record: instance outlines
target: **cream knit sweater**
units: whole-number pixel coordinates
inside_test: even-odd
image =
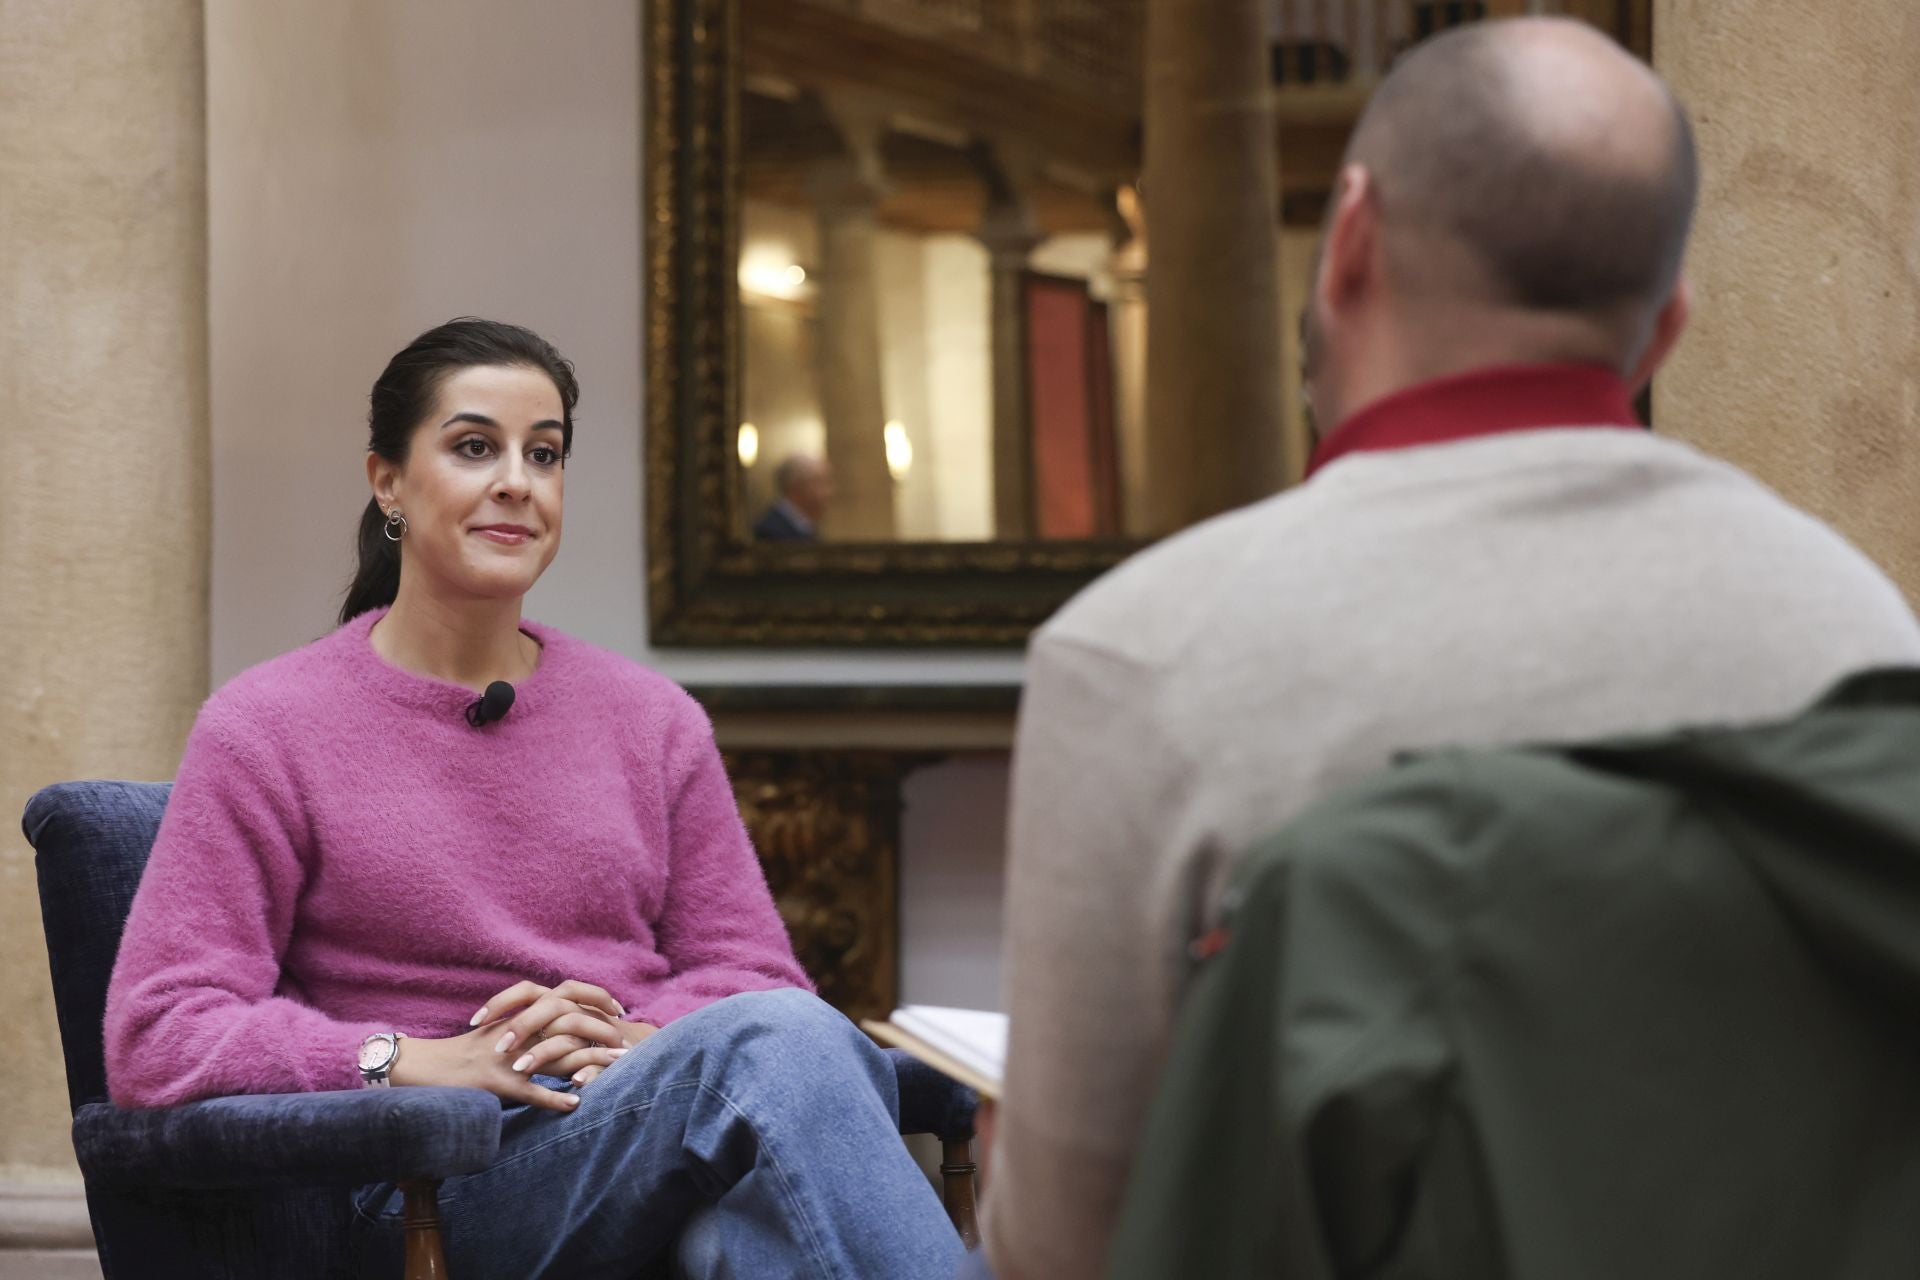
[[[1688,723],[1741,721],[1793,712],[1844,673],[1871,664],[1920,662],[1920,630],[1898,591],[1852,546],[1736,469],[1645,432],[1555,429],[1344,458],[1298,489],[1210,522],[1144,552],[1082,594],[1040,633],[1032,648],[1015,761],[1007,906],[1010,1062],[987,1206],[988,1247],[1001,1280],[1081,1280],[1101,1275],[1137,1132],[1167,1046],[1186,944],[1200,928],[1237,853],[1329,790],[1381,768],[1405,748],[1579,738]]]

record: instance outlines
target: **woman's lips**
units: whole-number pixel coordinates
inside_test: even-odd
[[[476,534],[501,545],[521,545],[531,540],[532,532],[522,529],[503,527],[482,527],[472,530]]]

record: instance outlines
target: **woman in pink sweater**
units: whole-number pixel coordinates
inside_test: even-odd
[[[121,1106],[161,1106],[224,1094],[426,1085],[482,1087],[503,1099],[501,1156],[487,1172],[449,1180],[441,1192],[451,1265],[466,1275],[628,1277],[675,1245],[682,1275],[950,1277],[961,1246],[898,1136],[892,1065],[851,1024],[816,998],[795,958],[740,820],[704,714],[680,688],[634,663],[521,618],[522,598],[558,552],[577,387],[571,367],[539,336],[511,325],[460,319],[423,334],[391,361],[371,392],[370,501],[359,527],[359,568],[333,634],[238,676],[209,699],[198,718],[118,956],[104,1025],[110,1091]],[[398,1239],[399,1194],[381,1185],[358,1197],[377,1251]],[[506,712],[483,691],[503,680],[516,694]]]

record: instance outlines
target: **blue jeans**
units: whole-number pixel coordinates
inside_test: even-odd
[[[996,1280],[987,1257],[984,1246],[965,1255],[959,1267],[955,1280]]]
[[[673,1260],[674,1274],[698,1280],[832,1277],[836,1280],[951,1280],[963,1252],[958,1237],[898,1134],[898,1103],[892,1062],[843,1016],[805,991],[783,990],[735,995],[667,1025],[579,1091],[580,1103],[570,1115],[521,1105],[503,1109],[500,1155],[487,1170],[445,1181],[439,1197],[449,1271],[460,1280],[553,1277],[635,1280]],[[366,1275],[399,1274],[401,1195],[388,1183],[357,1192],[356,1238]]]

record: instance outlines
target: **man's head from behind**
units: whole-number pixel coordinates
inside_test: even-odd
[[[1517,19],[1469,25],[1429,41],[1402,58],[1375,94],[1354,132],[1326,223],[1306,326],[1307,377],[1316,417],[1328,429],[1372,400],[1429,378],[1498,364],[1568,361],[1606,364],[1641,386],[1670,350],[1685,323],[1688,299],[1680,267],[1698,186],[1692,131],[1677,101],[1656,74],[1590,26],[1564,19]]]

